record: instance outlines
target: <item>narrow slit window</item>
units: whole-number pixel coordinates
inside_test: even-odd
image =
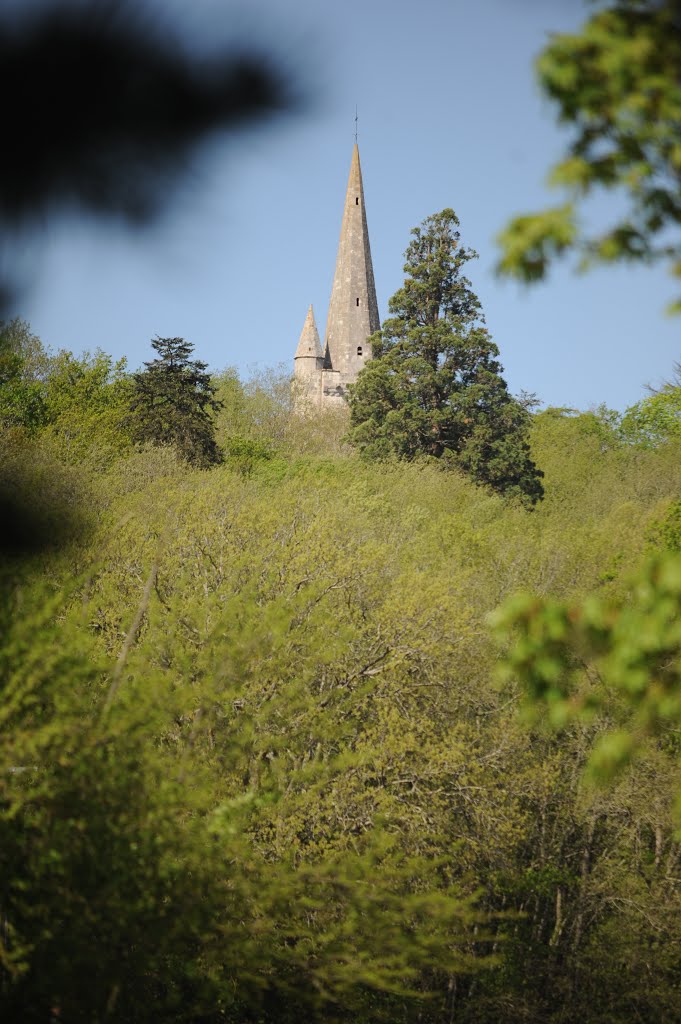
[[[362,356],[363,350],[362,351],[362,346],[358,346],[357,349],[357,354],[358,356]]]
[[[359,205],[359,197],[356,197],[356,205]]]
[[[356,305],[359,306],[360,304],[360,300],[358,296],[356,299]]]

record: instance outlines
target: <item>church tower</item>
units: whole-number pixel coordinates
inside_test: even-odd
[[[368,337],[380,327],[368,230],[358,145],[355,141],[346,192],[335,271],[327,319],[323,359],[311,306],[294,360],[296,388],[296,401],[300,406],[331,407],[343,405],[346,399],[346,386],[356,380],[357,375],[371,355],[371,349],[367,342]]]
[[[352,382],[370,354],[366,338],[380,327],[379,321],[358,146],[355,142],[346,193],[337,258],[325,335],[325,357],[335,371],[340,371],[344,383]]]

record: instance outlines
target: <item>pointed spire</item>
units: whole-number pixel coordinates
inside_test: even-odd
[[[366,343],[368,336],[380,327],[369,239],[358,145],[355,142],[350,167],[334,278],[326,328],[325,345],[333,369],[341,372],[346,379],[353,380],[371,354]]]
[[[314,316],[313,308],[312,304],[310,304],[306,318],[295,354],[296,359],[302,357],[323,358],[323,354],[319,335]]]

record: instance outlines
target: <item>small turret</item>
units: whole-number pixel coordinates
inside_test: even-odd
[[[314,316],[313,307],[311,303],[308,311],[295,355],[295,360],[312,358],[317,359],[323,359],[323,354],[319,335]]]
[[[295,354],[294,361],[295,399],[296,404],[319,406],[321,402],[322,370],[324,361],[324,357],[316,324],[312,305],[310,305]]]

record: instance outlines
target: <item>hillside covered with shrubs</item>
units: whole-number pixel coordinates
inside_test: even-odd
[[[0,399],[4,530],[0,616],[0,878],[0,1007],[6,1020],[232,1022],[339,1021],[467,1022],[677,1020],[679,924],[678,729],[670,703],[644,722],[598,660],[619,609],[636,603],[640,580],[681,548],[681,447],[674,383],[625,414],[549,409],[531,414],[531,457],[543,472],[544,498],[533,507],[480,486],[440,459],[367,461],[347,444],[344,415],[295,415],[288,375],[268,371],[243,382],[232,370],[211,377],[216,405],[209,411],[220,461],[210,468],[194,468],[174,446],[136,440],[130,419],[132,375],[105,355],[50,354],[20,321],[5,328]],[[681,597],[670,568],[664,613],[642,614],[638,638],[678,680],[679,635],[666,631]],[[565,632],[533,616],[538,609],[596,607],[604,624],[569,652]],[[612,772],[586,771],[602,737],[637,737]],[[527,678],[549,680],[541,693],[528,690]],[[562,704],[551,690],[570,675]],[[586,705],[569,696],[590,689]]]

